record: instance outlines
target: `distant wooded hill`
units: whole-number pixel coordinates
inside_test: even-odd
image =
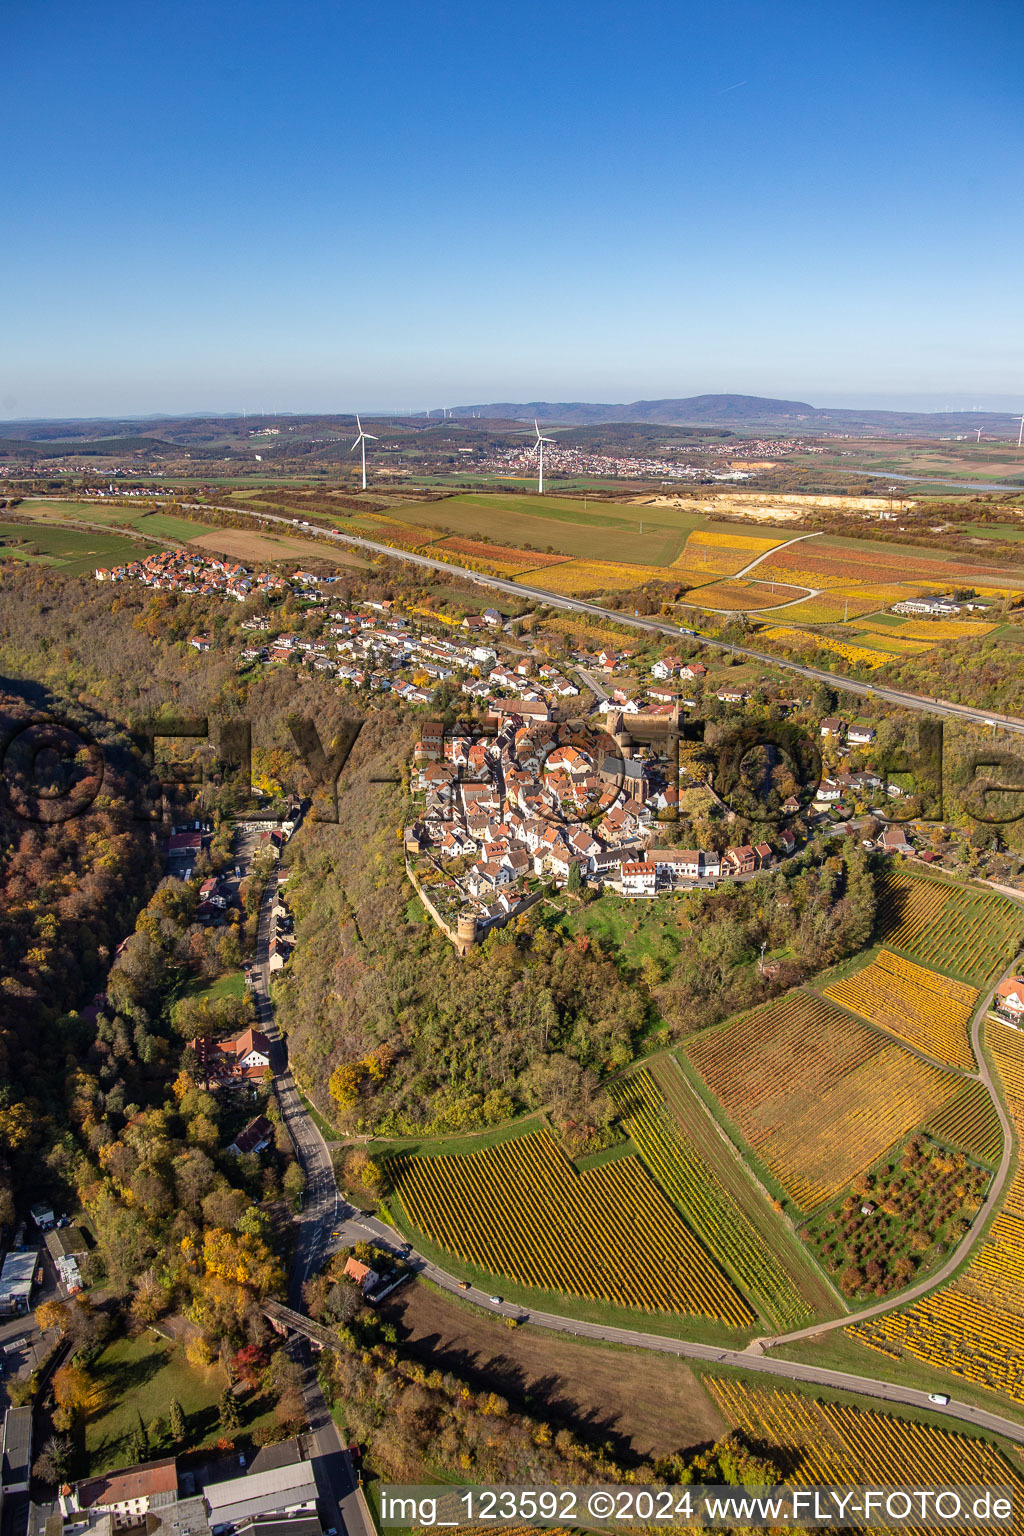
[[[904,434],[927,438],[981,430],[990,436],[1014,436],[1018,420],[1007,413],[974,411],[936,413],[818,408],[807,402],[739,394],[705,394],[691,397],[615,403],[529,401],[466,405],[453,408],[447,421],[437,411],[406,416],[363,414],[363,421],[374,420],[393,432],[411,434],[424,444],[447,442],[451,419],[488,437],[500,436],[532,420],[582,428],[610,424],[685,427],[706,431],[805,435],[832,432],[882,436]],[[173,445],[218,456],[256,450],[276,456],[306,452],[311,442],[322,448],[336,437],[347,453],[356,418],[346,413],[296,414],[255,417],[228,415],[0,422],[0,440],[8,457],[94,453],[156,455]]]
[[[711,425],[791,431],[801,433],[833,430],[867,432],[918,432],[924,435],[982,429],[1003,433],[1009,432],[1015,421],[1008,413],[974,412],[929,413],[818,408],[806,402],[737,394],[706,394],[685,398],[635,401],[627,404],[534,401],[519,404],[506,402],[456,407],[451,414],[457,419],[471,418],[542,421],[577,425],[613,422],[673,425]]]

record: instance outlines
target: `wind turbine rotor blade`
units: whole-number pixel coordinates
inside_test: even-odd
[[[362,434],[360,434],[352,445],[350,451],[350,452],[354,452],[359,446],[362,439]]]
[[[373,434],[369,434],[364,432],[362,435],[365,440],[370,440],[374,441],[379,440],[378,436]]]

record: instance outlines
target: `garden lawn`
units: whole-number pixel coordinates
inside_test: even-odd
[[[195,997],[213,1001],[228,997],[242,999],[245,994],[244,977],[242,971],[231,971],[204,986],[201,979],[197,978],[183,989],[181,996]]]
[[[92,1475],[126,1463],[128,1439],[138,1427],[139,1415],[148,1431],[154,1420],[161,1419],[166,1437],[169,1403],[176,1398],[184,1409],[188,1423],[190,1445],[197,1446],[215,1438],[218,1432],[218,1401],[226,1380],[219,1366],[204,1372],[193,1371],[185,1360],[182,1347],[147,1332],[137,1339],[119,1338],[104,1350],[91,1372],[103,1394],[104,1408],[88,1417],[85,1427],[85,1445]],[[170,1453],[170,1442],[153,1443],[151,1433],[151,1453]]]

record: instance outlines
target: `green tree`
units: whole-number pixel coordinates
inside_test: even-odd
[[[184,1442],[187,1436],[188,1427],[186,1414],[179,1400],[175,1398],[169,1403],[169,1428],[172,1439],[177,1443]]]
[[[234,1433],[240,1426],[240,1414],[237,1400],[232,1390],[228,1387],[221,1395],[218,1407],[220,1425],[228,1433]]]

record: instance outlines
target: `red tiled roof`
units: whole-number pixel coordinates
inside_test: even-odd
[[[156,1494],[177,1492],[176,1458],[171,1457],[164,1460],[115,1471],[78,1484],[78,1500],[80,1508],[84,1510],[94,1506],[105,1507],[151,1498]]]

